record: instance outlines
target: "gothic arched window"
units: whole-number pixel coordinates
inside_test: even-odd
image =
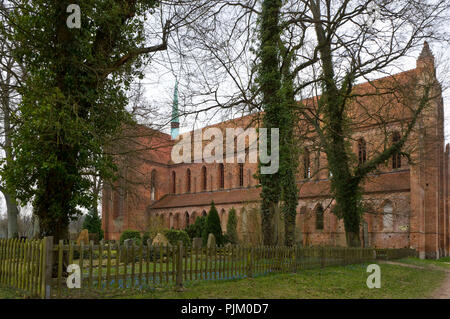
[[[175,194],[176,192],[176,175],[175,171],[172,171],[172,193]]]
[[[392,168],[395,169],[401,168],[401,156],[400,152],[395,152],[392,157]],[[394,132],[392,138],[392,143],[394,144],[400,141],[400,135],[398,132]]]
[[[359,165],[363,165],[366,161],[367,157],[366,144],[366,142],[363,137],[358,140],[358,163]]]
[[[188,212],[186,210],[185,215],[185,227],[188,227],[190,224],[190,217]]]
[[[187,169],[186,174],[186,192],[191,192],[191,170],[189,169]]]
[[[384,205],[383,210],[383,230],[388,231],[392,231],[393,229],[394,220],[393,215],[393,207],[391,203],[389,202],[388,202]]]
[[[223,163],[220,163],[219,166],[219,189],[224,189],[224,167]]]
[[[320,203],[317,207],[315,212],[316,216],[316,229],[319,230],[323,230],[324,228],[324,210],[321,204]]]
[[[150,197],[153,202],[156,198],[156,194],[157,176],[156,170],[152,170],[151,174],[150,187]]]
[[[207,188],[207,170],[205,166],[203,166],[202,169],[202,189],[204,192]]]
[[[244,165],[243,163],[239,163],[239,187],[243,187],[244,185]]]
[[[308,149],[306,148],[304,149],[303,162],[303,166],[304,178],[307,179],[311,177],[310,157],[310,154]]]

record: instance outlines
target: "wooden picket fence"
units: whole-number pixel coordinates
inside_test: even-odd
[[[304,248],[300,247],[258,246],[231,246],[208,249],[200,248],[184,247],[180,244],[175,246],[123,245],[117,243],[103,243],[96,245],[92,242],[88,245],[77,245],[72,242],[61,242],[54,246],[52,237],[47,237],[43,240],[34,241],[0,240],[0,284],[26,291],[31,295],[43,298],[70,296],[75,293],[88,290],[101,291],[111,291],[129,288],[181,287],[195,281],[236,279],[261,276],[273,273],[286,273],[315,268],[371,262],[377,259],[392,259],[416,256],[416,252],[411,249],[388,249],[321,247]],[[67,283],[68,275],[67,266],[72,264],[79,265],[81,289],[69,289]]]
[[[31,296],[39,296],[43,298],[50,293],[49,287],[45,283],[45,279],[49,274],[45,272],[49,260],[46,256],[45,252],[51,248],[51,237],[46,239],[38,240],[0,239],[0,284],[11,288],[18,289],[28,292]]]

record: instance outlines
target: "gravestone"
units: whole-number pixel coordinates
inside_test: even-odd
[[[123,262],[127,261],[129,263],[133,261],[132,252],[132,251],[131,247],[136,245],[135,244],[134,239],[127,239],[123,241],[123,246],[121,246],[121,248],[120,261]],[[135,247],[135,260],[137,256],[138,255],[137,250]]]
[[[170,244],[168,240],[163,234],[159,233],[155,236],[155,237],[152,242],[152,245],[157,246],[161,245],[164,246],[170,246]]]
[[[80,233],[77,240],[77,245],[80,245],[82,242],[84,245],[88,245],[89,243],[89,234],[87,229],[83,229]]]
[[[200,250],[202,248],[203,244],[202,238],[200,237],[195,237],[194,239],[193,237],[192,248],[195,250],[196,249]]]
[[[216,242],[215,237],[211,232],[208,236],[207,244],[207,248],[210,249],[216,248]]]

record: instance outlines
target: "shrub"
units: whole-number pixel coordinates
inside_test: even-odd
[[[144,233],[142,237],[142,241],[144,245],[147,245],[148,240],[152,240],[151,236],[149,231],[148,231]]]
[[[101,228],[101,218],[100,218],[98,213],[95,209],[91,209],[86,216],[84,220],[82,228],[87,229],[90,234],[97,234],[98,238],[99,241],[103,239],[103,231]]]
[[[191,240],[196,237],[202,237],[203,231],[205,227],[206,219],[206,218],[201,216],[196,219],[194,224],[189,225],[185,230],[190,238]]]
[[[182,230],[178,230],[170,229],[171,230],[166,230],[164,231],[164,235],[168,240],[171,245],[177,245],[180,240],[183,242],[183,246],[188,247],[190,246],[191,242],[189,237],[186,231]]]
[[[221,228],[220,219],[216,208],[215,207],[214,202],[212,202],[211,205],[210,210],[206,218],[206,221],[202,236],[203,240],[203,244],[206,245],[207,243],[208,237],[211,232],[215,237],[217,246],[221,246],[223,243],[223,237]]]
[[[238,242],[237,229],[237,219],[236,212],[234,208],[232,208],[229,212],[229,214],[227,224],[227,231],[226,236],[229,242],[233,244],[237,244]]]
[[[120,239],[120,243],[123,244],[125,240],[130,239],[136,239],[136,241],[139,245],[141,241],[141,236],[139,231],[135,230],[126,230],[121,234]]]

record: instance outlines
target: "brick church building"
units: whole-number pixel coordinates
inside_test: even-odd
[[[116,183],[104,185],[102,196],[103,229],[107,240],[118,239],[124,230],[135,229],[144,232],[155,219],[169,228],[183,229],[198,217],[207,214],[212,200],[215,204],[225,233],[229,211],[232,207],[237,211],[239,240],[246,243],[261,243],[260,188],[255,177],[258,167],[256,163],[173,163],[171,155],[173,145],[177,142],[178,128],[177,108],[173,108],[172,136],[141,125],[125,128],[122,139],[113,146],[119,170]],[[366,179],[363,186],[364,213],[361,228],[362,245],[367,247],[394,248],[412,247],[418,250],[421,258],[436,258],[450,255],[450,225],[448,199],[449,163],[449,144],[445,145],[443,100],[440,89],[437,84],[436,94],[425,109],[409,138],[404,153],[395,154],[389,161]],[[354,91],[368,94],[361,94],[352,111],[355,119],[359,117],[358,123],[350,142],[354,150],[356,163],[365,161],[382,148],[400,138],[401,134],[411,115],[411,107],[396,94],[384,94],[381,102],[379,96],[369,93],[395,83],[409,90],[418,88],[420,83],[429,75],[435,76],[434,58],[426,42],[414,69],[356,86]],[[299,193],[296,222],[296,242],[303,245],[345,246],[344,223],[333,212],[333,201],[329,191],[331,175],[327,168],[327,162],[323,152],[314,148],[314,142],[308,142],[301,153],[297,178]],[[224,130],[230,127],[242,127],[258,126],[261,114],[253,114],[210,126]],[[283,242],[283,227],[282,216],[276,216],[276,222],[279,243]],[[387,98],[390,106],[388,111],[379,105],[386,105]],[[364,110],[372,109],[369,118]]]

